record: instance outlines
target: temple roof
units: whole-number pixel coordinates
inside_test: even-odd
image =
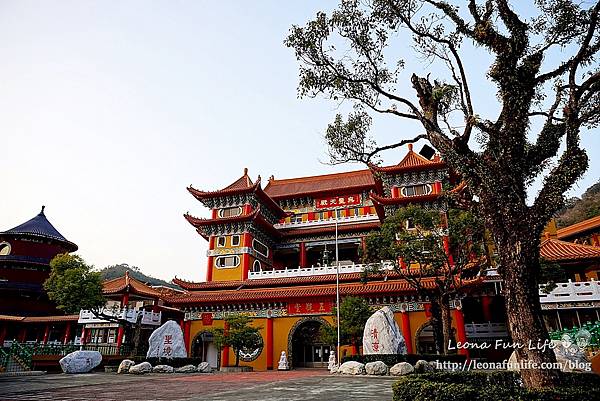
[[[374,165],[370,165],[371,169],[377,172],[392,173],[400,173],[412,171],[417,171],[433,169],[440,169],[446,167],[446,163],[440,159],[437,154],[431,161],[415,152],[414,152],[412,144],[408,144],[409,151],[403,159],[397,165],[382,167]]]
[[[159,298],[162,296],[161,292],[130,276],[128,271],[126,271],[124,276],[109,280],[103,282],[103,293],[104,295],[129,293],[154,298]]]
[[[276,237],[280,237],[280,233],[264,218],[260,212],[260,206],[248,214],[243,214],[236,216],[212,219],[207,219],[195,217],[187,213],[183,215],[187,221],[196,228],[199,233],[204,236],[201,229],[207,226],[232,223],[241,222],[255,222],[258,226],[263,228],[268,233]]]
[[[595,217],[591,218],[569,226],[557,230],[557,237],[560,239],[566,239],[582,234],[586,233],[588,231],[596,229],[596,230],[600,230],[600,215]]]
[[[238,195],[250,193],[254,193],[263,203],[266,206],[279,218],[285,217],[287,214],[269,195],[264,192],[261,186],[261,177],[259,176],[254,184],[247,173],[248,169],[244,169],[244,175],[223,189],[215,191],[202,191],[194,188],[190,185],[187,189],[195,198],[204,203],[205,200],[213,198],[223,197],[231,195]]]
[[[337,195],[341,191],[347,192],[373,188],[375,184],[372,174],[369,170],[359,170],[350,172],[336,173],[323,175],[285,179],[277,179],[271,178],[264,190],[268,195],[274,199],[278,199],[291,198],[301,196],[323,194],[329,192],[335,192]]]
[[[376,204],[383,205],[403,205],[417,202],[420,203],[429,201],[433,201],[439,198],[442,194],[434,194],[414,196],[393,198],[389,197],[383,197],[378,195],[374,193],[370,193],[370,197],[372,201]]]
[[[540,252],[542,258],[550,261],[561,262],[576,261],[593,260],[600,261],[600,247],[596,247],[592,246],[573,243],[550,238],[546,238],[541,244]]]
[[[280,231],[285,237],[294,237],[306,235],[335,233],[335,226],[334,221],[330,224],[332,225],[315,227],[297,228],[293,227],[288,229],[281,228]],[[338,233],[348,232],[361,231],[378,229],[382,224],[378,221],[348,224],[338,224]]]
[[[22,316],[0,315],[0,321],[20,322],[25,323],[44,323],[57,322],[78,321],[80,315],[66,315],[44,316],[30,316],[26,317]]]
[[[75,252],[78,248],[76,244],[67,240],[48,220],[44,214],[45,206],[42,206],[40,213],[33,218],[13,228],[3,232],[0,232],[0,234],[4,234],[19,235],[41,237],[41,238],[50,239],[59,242],[67,248],[71,252]]]
[[[309,285],[290,287],[260,288],[208,291],[193,291],[184,295],[167,298],[168,303],[175,304],[206,303],[212,304],[223,302],[274,300],[280,300],[310,297],[332,297],[336,295],[336,284],[325,284],[323,285]],[[340,284],[340,292],[341,296],[356,295],[367,295],[409,293],[417,292],[412,283],[402,280],[381,280],[364,283],[358,282]],[[421,280],[421,286],[425,289],[433,289],[436,285],[434,277]],[[464,283],[464,286],[470,286],[481,282],[480,278]]]

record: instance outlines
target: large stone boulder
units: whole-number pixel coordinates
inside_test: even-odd
[[[389,371],[390,375],[397,376],[401,376],[413,373],[415,370],[413,366],[409,363],[407,362],[400,362],[391,367]]]
[[[124,359],[119,365],[117,372],[119,374],[121,374],[128,373],[131,366],[135,365],[135,362],[131,360],[127,359]]]
[[[142,363],[135,365],[131,366],[129,369],[129,373],[131,374],[135,374],[139,375],[148,373],[152,372],[152,365],[148,362],[142,362]]]
[[[362,375],[366,374],[365,365],[359,362],[355,361],[349,361],[344,363],[339,367],[338,372],[338,373],[342,374],[353,375]]]
[[[367,375],[374,375],[383,376],[388,374],[388,367],[384,362],[380,361],[373,361],[375,362],[370,362],[365,364],[365,370]]]
[[[363,354],[406,354],[406,347],[403,335],[394,319],[394,315],[391,309],[387,305],[374,313],[366,322],[363,335]]]
[[[577,344],[566,342],[563,340],[552,340],[551,342],[557,362],[561,364],[561,370],[564,372],[580,371],[578,372],[586,371],[586,366],[590,366],[584,352]],[[513,351],[508,361],[508,370],[519,371],[520,369],[517,360],[516,351]]]
[[[152,333],[149,339],[149,348],[146,357],[149,358],[153,357],[158,358],[186,358],[187,356],[182,330],[177,322],[169,320]]]
[[[79,350],[68,354],[59,361],[61,367],[64,373],[74,374],[79,373],[87,373],[100,364],[102,360],[102,355],[97,351],[89,351]]]
[[[435,370],[430,363],[424,360],[418,360],[415,364],[414,368],[417,373],[423,373],[432,372]]]
[[[157,365],[152,368],[152,372],[155,373],[172,373],[174,372],[174,368],[172,366],[166,365]]]
[[[212,369],[209,363],[207,362],[202,362],[198,365],[197,370],[200,373],[211,373],[212,371]]]
[[[192,365],[185,365],[185,366],[175,369],[175,373],[193,373],[197,372],[197,370],[196,366]]]

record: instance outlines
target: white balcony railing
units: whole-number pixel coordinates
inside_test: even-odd
[[[123,320],[132,323],[136,323],[139,315],[141,314],[141,324],[147,325],[160,326],[161,322],[161,312],[155,312],[142,310],[126,309],[102,308],[99,312],[100,315],[105,315],[116,319]],[[78,323],[82,324],[95,323],[109,323],[111,320],[103,319],[89,310],[81,310],[79,316]]]
[[[596,281],[574,282],[570,281],[566,283],[557,283],[557,287],[549,293],[545,293],[543,290],[544,286],[540,284],[539,294],[541,303],[573,302],[600,301],[600,282]]]
[[[262,270],[254,272],[249,272],[249,279],[254,279],[299,277],[303,277],[323,275],[336,274],[336,265],[332,266],[321,266],[306,268],[289,268],[274,270]],[[345,273],[359,273],[364,271],[366,265],[362,264],[340,264],[339,269],[340,274]],[[392,270],[394,265],[385,263],[383,265],[383,270]]]
[[[335,224],[336,218],[331,216],[331,218],[315,220],[305,221],[292,221],[288,223],[279,223],[274,225],[274,227],[279,229],[283,228],[287,229],[292,228],[302,228],[315,226],[328,225]],[[379,221],[379,217],[376,215],[359,215],[357,216],[353,216],[339,217],[337,220],[340,225],[346,224],[365,223],[363,222]]]
[[[474,323],[470,324],[465,324],[465,330],[468,338],[476,339],[479,338],[504,338],[508,336],[506,325],[503,323],[485,323],[477,324]]]

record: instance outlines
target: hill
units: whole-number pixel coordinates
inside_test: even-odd
[[[583,194],[581,198],[572,198],[567,201],[567,205],[557,215],[557,225],[562,228],[596,216],[600,215],[600,181],[587,189]]]
[[[177,289],[180,289],[177,285],[167,282],[163,280],[152,277],[145,274],[140,271],[139,267],[135,266],[131,266],[125,263],[119,264],[105,267],[99,271],[101,275],[103,280],[108,280],[120,277],[124,275],[126,271],[129,271],[129,275],[134,278],[151,286],[161,285]]]

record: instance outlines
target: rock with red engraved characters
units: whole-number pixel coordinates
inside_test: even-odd
[[[168,321],[153,332],[149,339],[149,348],[147,354],[147,358],[186,358],[187,354],[182,331],[178,323],[174,321]]]
[[[403,335],[394,319],[394,315],[391,309],[386,306],[375,312],[366,322],[363,337],[363,354],[406,354],[406,347]]]

